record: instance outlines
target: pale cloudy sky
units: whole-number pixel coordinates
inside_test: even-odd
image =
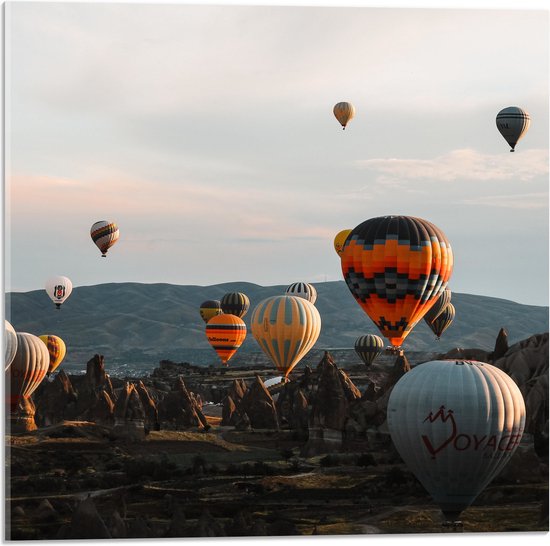
[[[128,3],[14,2],[6,4],[6,291],[40,289],[49,276],[68,275],[75,286],[127,281],[206,285],[237,280],[267,285],[343,279],[332,244],[334,234],[372,217],[390,214],[418,215],[440,226],[452,244],[456,263],[450,286],[453,291],[499,297],[530,304],[548,305],[548,106],[549,92],[548,9],[541,3],[510,2],[489,9],[373,8],[365,0],[350,7],[205,5]],[[532,126],[513,154],[495,127],[495,117],[500,108],[518,105],[531,112]],[[122,237],[104,260],[88,236],[91,224],[104,218],[118,222]],[[332,115],[332,105],[343,100],[352,101],[358,113],[344,132]]]

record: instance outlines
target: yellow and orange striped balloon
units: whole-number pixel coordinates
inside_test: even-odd
[[[245,323],[241,318],[231,314],[220,314],[211,318],[206,325],[206,334],[208,341],[217,353],[224,365],[231,359],[242,344],[246,338],[247,330]]]
[[[45,377],[48,370],[50,360],[48,350],[43,341],[33,334],[22,332],[17,332],[17,351],[9,369],[6,372],[6,381],[8,389],[7,403],[8,403],[12,412],[16,410],[19,402],[23,398],[28,398],[36,389]]]
[[[63,360],[66,354],[66,346],[64,342],[60,337],[53,335],[40,335],[39,338],[45,343],[49,353],[50,357],[48,375],[52,373],[60,364]]]
[[[303,298],[288,296],[275,296],[263,300],[255,307],[251,320],[251,329],[254,337],[265,354],[270,357],[277,369],[287,377],[292,370],[314,345],[319,336],[321,328],[321,318],[319,312],[311,302]]]

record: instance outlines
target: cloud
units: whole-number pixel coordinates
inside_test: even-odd
[[[526,150],[512,154],[483,154],[472,149],[461,149],[430,159],[399,159],[395,158],[359,160],[354,163],[357,168],[368,171],[375,177],[377,183],[387,185],[399,185],[407,181],[443,182],[472,181],[470,182],[503,181],[515,180],[526,182],[534,178],[548,174],[548,151],[543,149]]]
[[[536,193],[509,195],[496,195],[479,197],[471,199],[465,199],[461,201],[461,203],[471,205],[489,206],[493,207],[519,209],[542,209],[548,207],[548,200],[549,196],[547,192],[539,192],[541,193]]]

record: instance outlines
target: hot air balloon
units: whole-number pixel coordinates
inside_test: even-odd
[[[35,390],[44,378],[48,370],[50,358],[46,345],[36,336],[29,333],[25,333],[17,332],[17,351],[9,369],[6,371],[6,381],[8,385],[9,392],[7,401],[12,412],[16,410],[19,403],[22,398],[28,398]]]
[[[339,257],[340,256],[345,242],[347,237],[351,232],[353,230],[349,229],[346,229],[341,231],[335,236],[334,241],[334,248]]]
[[[251,329],[254,337],[265,354],[270,357],[276,367],[286,378],[297,364],[309,351],[313,347],[319,336],[321,328],[321,318],[319,312],[313,304],[305,299],[287,295],[270,297],[263,300],[255,307],[251,320]]]
[[[61,276],[57,276],[49,279],[46,283],[45,288],[47,293],[52,300],[55,304],[57,309],[59,309],[61,305],[70,295],[72,291],[72,282],[67,277]]]
[[[367,335],[361,336],[355,341],[355,351],[365,363],[368,366],[372,364],[375,359],[384,349],[384,343],[383,339],[376,335],[368,334]]]
[[[455,315],[455,309],[453,305],[449,303],[438,316],[438,317],[431,322],[427,324],[436,336],[436,339],[439,340],[444,331],[451,325],[454,319]]]
[[[241,318],[245,316],[250,306],[250,302],[248,297],[243,293],[226,293],[222,298],[220,304],[223,313],[227,314],[231,314]]]
[[[7,370],[12,362],[15,356],[17,349],[17,336],[15,331],[12,325],[5,319],[4,342],[5,366],[5,370]]]
[[[297,282],[292,284],[288,286],[286,290],[286,294],[303,298],[309,301],[313,304],[315,304],[317,297],[317,291],[313,285],[308,283]]]
[[[66,354],[66,346],[64,342],[60,337],[53,335],[40,335],[39,338],[43,341],[47,348],[50,357],[48,370],[47,375],[51,374],[60,364],[64,358]]]
[[[101,252],[102,257],[106,257],[107,251],[119,240],[119,229],[116,223],[111,221],[103,220],[94,223],[90,230],[90,234],[93,241]]]
[[[206,324],[213,317],[218,315],[222,313],[220,302],[219,300],[208,300],[201,303],[199,310],[201,318],[202,318]]]
[[[525,404],[519,388],[506,373],[492,365],[476,361],[458,360],[437,360],[420,364],[401,377],[392,390],[387,407],[387,422],[393,443],[406,464],[440,507],[447,520],[454,521],[466,509],[507,463],[520,443],[525,423]]]
[[[529,128],[530,124],[530,117],[528,112],[521,108],[513,106],[502,109],[497,115],[496,120],[497,128],[507,142],[511,147],[510,152],[514,152],[517,143],[525,134]]]
[[[451,246],[441,230],[427,220],[406,216],[384,216],[367,220],[353,229],[346,240],[341,255],[341,263],[343,275],[349,289],[358,303],[377,326],[381,332],[397,350],[414,327],[445,289],[453,270],[453,256]]]
[[[333,107],[333,111],[334,115],[338,121],[342,125],[343,129],[345,129],[350,120],[355,116],[355,108],[351,103],[347,102],[339,102]]]
[[[244,341],[247,333],[246,325],[242,319],[234,315],[228,314],[220,314],[211,318],[206,325],[206,334],[208,341],[217,353],[224,365],[230,360]]]
[[[447,287],[432,306],[425,314],[423,318],[429,324],[435,320],[439,316],[443,310],[451,301],[451,290]]]

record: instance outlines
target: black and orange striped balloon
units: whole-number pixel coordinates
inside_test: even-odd
[[[420,218],[405,216],[384,216],[367,220],[354,228],[347,238],[341,253],[341,265],[344,278],[355,299],[394,347],[400,347],[409,333],[445,290],[453,269],[453,255],[451,247],[444,233],[433,224]]]
[[[206,334],[208,341],[217,353],[224,365],[232,358],[246,338],[247,330],[245,323],[241,318],[231,314],[221,314],[211,318],[206,325]]]
[[[239,292],[227,293],[221,298],[220,305],[222,312],[226,314],[231,314],[241,318],[245,316],[249,309],[250,305],[250,301],[247,295]]]

